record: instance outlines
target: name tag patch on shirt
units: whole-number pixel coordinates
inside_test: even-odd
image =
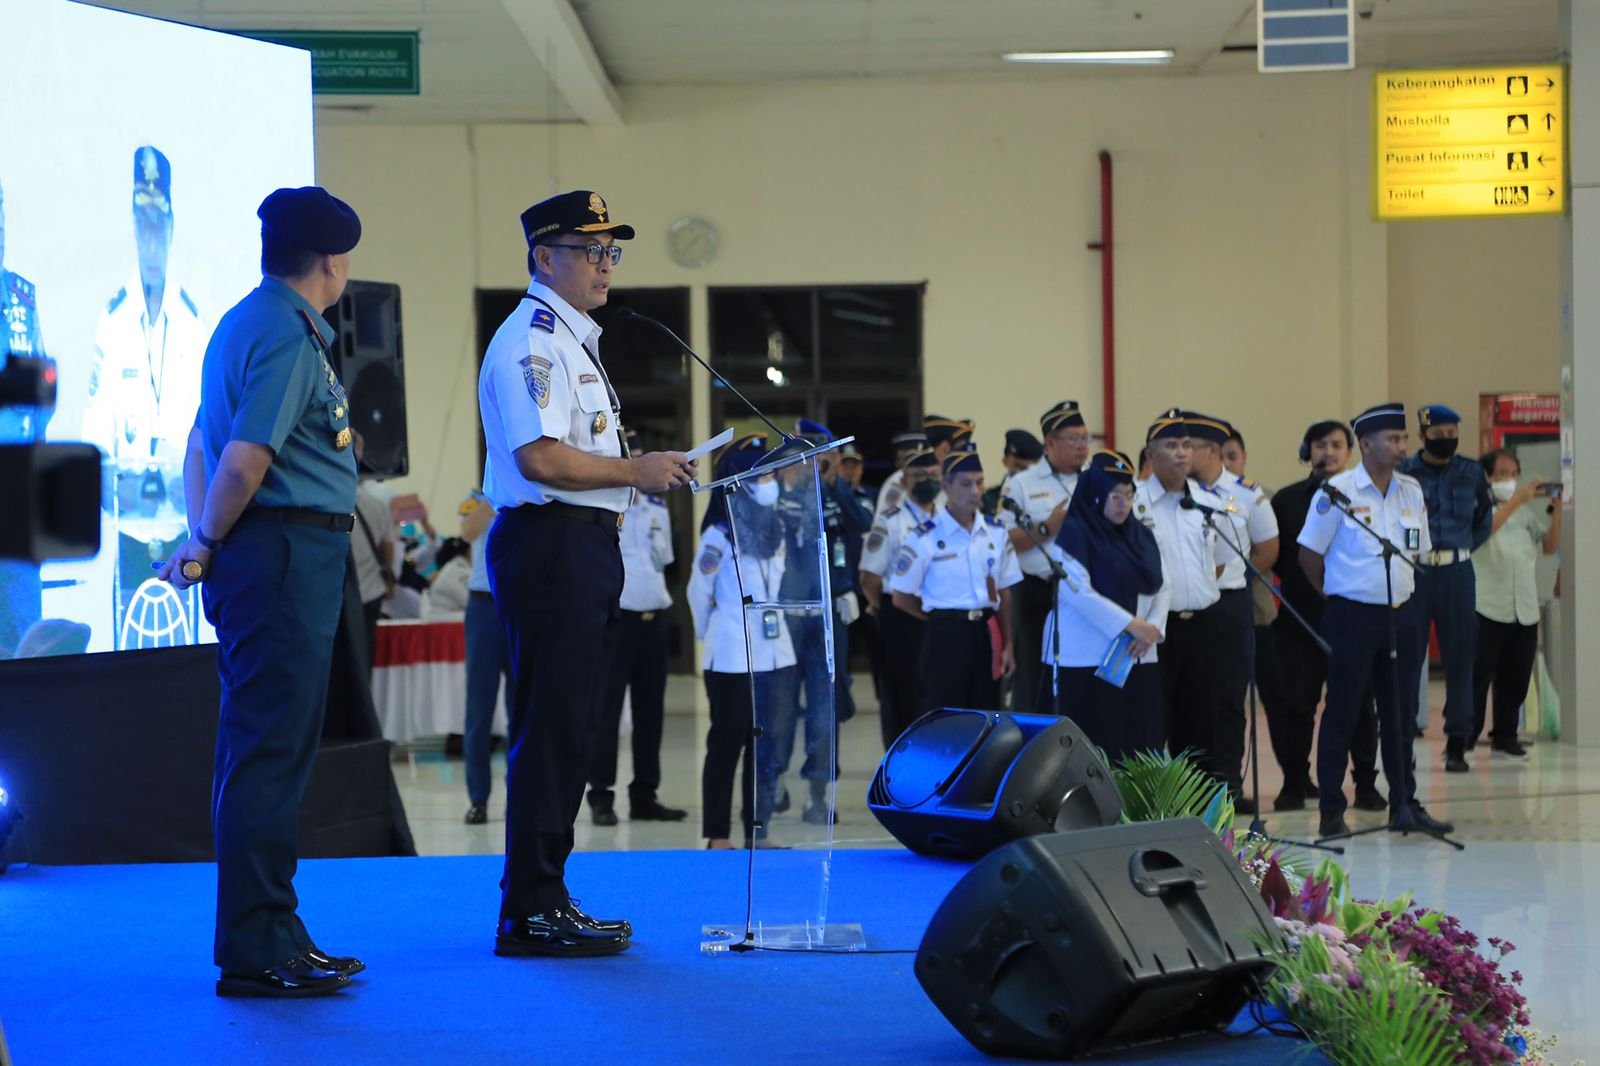
[[[139,375],[140,371],[136,368],[130,367],[122,369],[122,378],[127,379],[136,379]]]
[[[599,379],[595,374],[587,373],[583,373],[579,375],[578,382],[582,384],[598,383]]]
[[[532,313],[531,328],[554,334],[556,320],[554,312],[547,308],[538,308]]]
[[[527,390],[530,396],[542,410],[548,405],[550,395],[552,362],[540,356],[531,354],[520,361]]]
[[[950,560],[958,557],[956,553],[946,553],[933,556],[930,561],[935,562]]]

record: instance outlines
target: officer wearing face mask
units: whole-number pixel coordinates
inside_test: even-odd
[[[1470,555],[1487,541],[1492,533],[1493,499],[1482,464],[1458,454],[1460,415],[1444,405],[1428,405],[1417,410],[1423,451],[1409,458],[1400,470],[1420,482],[1426,500],[1433,550],[1422,557],[1417,592],[1421,614],[1419,637],[1425,664],[1430,621],[1437,636],[1446,676],[1445,729],[1446,735],[1445,760],[1447,772],[1467,772],[1465,748],[1472,735],[1473,703],[1473,663],[1476,653],[1476,583]],[[1419,700],[1418,731],[1426,725],[1428,701],[1425,697],[1426,669],[1423,674],[1424,697]]]
[[[925,711],[919,669],[924,623],[895,605],[891,596],[885,596],[885,579],[902,546],[936,515],[935,503],[940,495],[940,466],[934,451],[924,448],[911,454],[902,467],[904,494],[901,503],[886,510],[874,524],[865,541],[858,579],[866,604],[865,609],[877,617],[881,652],[881,675],[879,679],[880,723],[885,749]]]

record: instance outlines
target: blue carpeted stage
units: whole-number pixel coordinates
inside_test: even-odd
[[[283,1002],[216,999],[210,955],[214,867],[206,864],[15,868],[0,878],[0,1020],[17,1066],[124,1063],[463,1063],[467,1064],[717,1062],[928,1063],[988,1061],[949,1026],[916,984],[910,954],[830,955],[759,953],[708,958],[699,952],[700,926],[743,916],[744,853],[634,852],[575,854],[569,880],[595,914],[628,916],[636,926],[636,945],[622,956],[589,960],[500,959],[491,954],[499,857],[356,859],[305,861],[297,879],[305,921],[324,949],[360,955],[370,966],[350,991],[327,999]],[[916,948],[927,920],[966,867],[893,851],[841,851],[835,858],[832,916],[864,925],[873,949]],[[1302,1043],[1261,1035],[1170,1043],[1098,1061],[1201,1064],[1325,1062]]]

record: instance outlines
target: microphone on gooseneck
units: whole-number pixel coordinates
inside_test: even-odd
[[[1326,494],[1331,501],[1342,506],[1351,506],[1351,499],[1329,480],[1325,479],[1318,485],[1318,490]]]
[[[745,404],[747,408],[783,442],[790,443],[798,439],[780,429],[751,401],[726,378],[701,357],[669,327],[663,323],[630,307],[622,306],[616,309],[618,318],[626,320],[634,320],[651,325],[667,335],[677,346]]]

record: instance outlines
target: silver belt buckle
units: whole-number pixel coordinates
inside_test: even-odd
[[[984,613],[982,609],[976,609],[967,611],[967,617],[969,621],[979,621],[983,619],[983,615]]]

